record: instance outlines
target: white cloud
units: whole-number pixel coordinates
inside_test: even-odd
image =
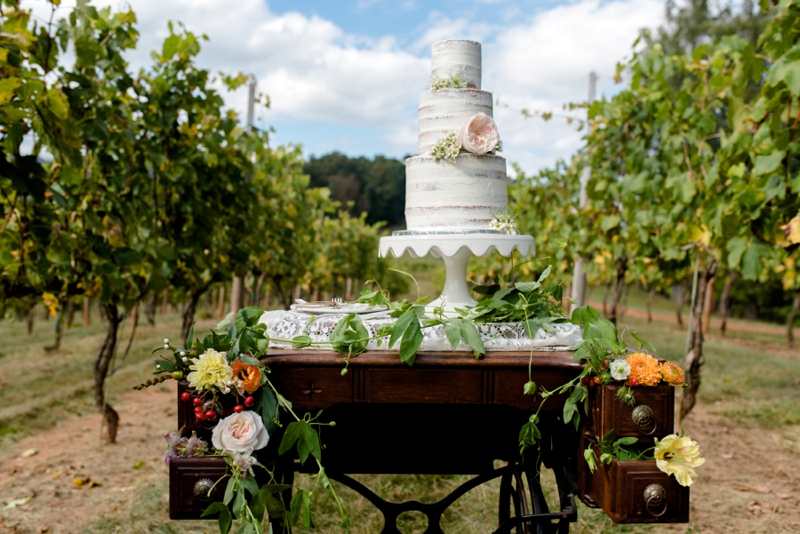
[[[584,117],[582,112],[567,112],[562,109],[564,103],[585,101],[588,93],[588,74],[592,69],[600,75],[597,95],[614,91],[611,80],[617,62],[630,55],[631,46],[641,28],[658,26],[663,18],[663,2],[659,0],[622,0],[607,2],[584,0],[579,2],[546,10],[497,34],[496,39],[483,44],[483,86],[510,109],[495,109],[496,118],[504,138],[505,155],[509,161],[519,162],[526,171],[531,172],[543,166],[552,166],[557,159],[567,159],[581,147],[581,133],[575,132],[575,125],[568,125],[557,116],[547,123],[538,118],[526,119],[517,111],[523,108]]]
[[[411,46],[411,50],[425,54],[430,54],[431,46],[434,42],[447,39],[467,39],[482,42],[500,30],[500,26],[485,22],[477,23],[471,22],[465,18],[451,18],[439,12],[434,11],[429,14],[423,33]]]
[[[429,80],[431,43],[445,38],[468,38],[483,42],[483,87],[511,109],[496,108],[496,116],[509,162],[519,162],[528,173],[553,164],[557,158],[567,158],[580,147],[580,134],[557,118],[545,123],[536,118],[524,119],[517,109],[561,112],[562,103],[586,99],[589,70],[599,73],[598,96],[615,90],[610,81],[615,63],[630,53],[630,46],[640,28],[657,26],[663,18],[663,0],[583,0],[527,13],[511,0],[496,7],[494,19],[476,19],[469,8],[454,17],[433,10],[415,31],[377,36],[353,32],[319,16],[290,12],[279,14],[271,12],[265,0],[241,0],[233,4],[219,0],[128,0],[139,21],[140,43],[129,59],[135,68],[149,64],[149,52],[159,47],[168,33],[167,20],[182,21],[189,31],[210,36],[197,63],[205,68],[256,75],[260,91],[271,96],[272,111],[258,113],[264,127],[273,122],[299,119],[332,131],[330,138],[310,148],[316,151],[357,146],[368,155],[377,140],[395,156],[416,152],[417,99]],[[244,112],[247,94],[244,88],[225,98],[229,106]],[[44,0],[27,0],[43,20],[50,15]],[[428,4],[407,0],[408,7],[431,9]],[[336,133],[336,124],[349,131],[346,137]],[[104,0],[117,10],[120,0]],[[62,16],[69,12],[67,5],[58,11]],[[397,43],[412,41],[405,49]],[[362,7],[367,8],[372,0],[364,0]]]

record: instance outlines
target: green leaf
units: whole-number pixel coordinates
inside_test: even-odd
[[[617,334],[615,326],[609,321],[605,319],[600,319],[595,322],[588,324],[584,331],[584,339],[602,339],[613,344],[617,342]]]
[[[298,349],[310,346],[312,343],[312,338],[307,335],[299,335],[292,338],[292,344],[293,348]]]
[[[649,351],[653,353],[657,352],[655,347],[649,342],[640,337],[637,332],[629,330],[631,336],[634,340],[638,349],[644,348]]]
[[[777,170],[780,166],[786,154],[784,151],[777,150],[766,156],[757,156],[755,162],[753,173],[755,176],[771,173]]]
[[[185,346],[187,350],[191,350],[194,339],[195,332],[194,331],[194,326],[192,326],[187,336]]]
[[[272,435],[277,426],[275,421],[278,417],[278,405],[277,400],[271,389],[267,386],[261,387],[261,395],[257,397],[257,403],[254,409],[258,411],[261,415],[263,423],[269,435]]]
[[[454,350],[458,347],[461,341],[461,337],[460,328],[451,321],[448,321],[444,326],[444,330],[447,338],[451,346]]]
[[[301,426],[302,421],[297,421],[289,424],[286,429],[279,447],[278,454],[281,455],[285,453],[291,449],[297,441],[302,431]]]
[[[796,44],[779,59],[771,65],[767,74],[766,80],[769,85],[775,85],[782,80],[786,85],[793,97],[800,96],[800,66],[796,59],[792,60],[792,52],[796,51],[800,46]]]
[[[47,106],[58,119],[65,120],[67,119],[69,112],[69,103],[63,92],[57,89],[52,88],[47,90]]]
[[[16,77],[7,77],[0,80],[0,105],[5,104],[11,100],[14,95],[14,91],[21,86],[21,82],[20,78]]]
[[[244,322],[245,326],[253,326],[257,325],[264,312],[262,309],[255,307],[246,307],[239,310],[236,315],[237,322]]]
[[[602,231],[606,232],[613,228],[617,227],[622,219],[616,215],[604,215],[601,220],[601,227]]]
[[[321,448],[318,434],[310,424],[302,420],[302,432],[300,437],[297,442],[297,445],[299,456],[301,463],[305,463],[306,459],[308,458],[309,454],[318,460],[321,460]]]
[[[180,37],[177,35],[172,35],[165,40],[162,49],[162,60],[166,61],[171,59],[175,54],[178,50],[180,43]]]
[[[461,332],[461,335],[464,340],[473,350],[475,356],[478,357],[485,354],[485,346],[475,326],[471,322],[462,319],[459,323],[459,327]]]
[[[591,323],[593,323],[600,319],[600,313],[589,305],[575,308],[572,312],[571,317],[571,323],[582,326],[586,326]]]
[[[292,525],[296,524],[300,517],[302,510],[303,504],[305,500],[304,497],[306,492],[302,489],[298,489],[292,498],[290,505],[290,524]]]
[[[246,503],[244,487],[240,487],[236,492],[233,503],[231,509],[233,513],[235,518],[240,519],[243,517]]]
[[[536,389],[536,383],[533,381],[528,381],[524,386],[523,390],[523,394],[526,395],[532,395],[535,393]]]
[[[286,509],[284,503],[280,500],[270,495],[266,499],[267,512],[270,518],[275,519],[286,518]]]
[[[314,456],[317,460],[321,459],[321,449],[318,435],[308,422],[304,420],[291,422],[287,427],[280,445],[278,453],[283,454],[289,450],[296,442],[299,460],[304,464],[309,455]]]
[[[540,275],[536,282],[540,283],[543,282],[549,275],[551,271],[551,265],[548,265],[545,269]]]
[[[624,445],[630,445],[634,444],[638,442],[638,438],[634,437],[624,437],[615,441],[613,447],[617,448]]]
[[[406,363],[410,366],[414,363],[417,351],[423,340],[423,336],[416,314],[413,314],[413,320],[409,322],[404,331],[399,350],[399,360]]]
[[[171,362],[164,360],[155,360],[156,366],[168,372],[172,372],[177,370],[177,366]]]
[[[412,321],[417,323],[418,319],[417,316],[412,307],[401,315],[395,323],[389,342],[388,348],[393,348],[396,341],[402,337],[406,329]]]
[[[597,468],[597,463],[596,465],[597,460],[594,451],[591,447],[584,450],[584,458],[591,472],[594,473]]]
[[[588,396],[588,388],[583,384],[578,383],[574,388],[564,405],[563,414],[564,423],[568,424],[578,412],[577,409],[577,404]]]
[[[770,248],[760,243],[752,243],[747,249],[744,254],[742,262],[742,271],[743,277],[747,280],[757,280],[762,271],[764,266],[762,259],[768,256]]]
[[[275,503],[279,504],[280,511],[278,511],[278,516],[283,511],[283,507],[278,499],[272,498],[273,494],[292,489],[292,485],[278,484],[266,484],[260,488],[250,506],[251,511],[256,521],[260,524],[263,520],[265,510],[270,509],[270,517],[275,517],[270,507],[274,507]]]
[[[733,270],[738,270],[741,259],[744,253],[748,248],[749,238],[741,236],[729,240],[727,244],[728,256],[728,267]]]
[[[523,293],[530,293],[538,290],[542,285],[538,282],[518,282],[513,285],[516,289]]]
[[[241,483],[245,490],[247,490],[254,498],[258,494],[259,488],[253,477],[241,478]]]
[[[307,493],[303,493],[303,526],[306,528],[313,528],[313,524],[311,516],[311,510],[310,495]]]
[[[235,485],[235,479],[232,477],[230,477],[227,484],[222,503],[228,506],[232,500],[234,495]]]
[[[207,517],[219,513],[219,528],[220,534],[227,534],[230,530],[232,522],[231,514],[227,506],[220,502],[215,502],[206,508],[201,515],[201,517]]]

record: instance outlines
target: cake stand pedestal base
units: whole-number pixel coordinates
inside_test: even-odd
[[[387,257],[390,253],[397,258],[407,252],[413,258],[423,257],[429,254],[444,261],[446,272],[444,287],[440,297],[426,306],[429,313],[438,308],[443,308],[445,314],[454,314],[456,308],[476,305],[475,300],[471,296],[466,277],[467,264],[471,256],[485,257],[495,250],[507,258],[515,249],[526,256],[535,254],[534,240],[532,236],[526,236],[486,233],[467,233],[453,234],[444,234],[396,235],[381,238],[379,252],[380,257]]]

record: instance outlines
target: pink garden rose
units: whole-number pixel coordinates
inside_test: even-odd
[[[481,112],[467,119],[458,134],[457,141],[466,151],[477,154],[484,154],[494,150],[499,141],[499,137],[495,123],[491,117]]]
[[[219,421],[212,431],[212,443],[214,447],[228,453],[240,452],[247,453],[261,449],[266,446],[269,440],[269,436],[260,416],[251,411],[244,411],[239,413],[235,413]]]

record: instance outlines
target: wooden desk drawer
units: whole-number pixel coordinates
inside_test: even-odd
[[[674,478],[660,471],[656,466],[655,460],[645,461],[630,461],[620,462],[614,459],[610,465],[600,464],[595,472],[591,473],[585,461],[581,458],[579,462],[579,483],[581,500],[590,507],[599,507],[616,523],[685,523],[689,521],[689,511],[690,491],[688,487],[680,486]],[[650,504],[648,509],[648,497],[645,493],[648,487],[658,485],[663,492],[664,501],[660,503],[650,494]],[[596,457],[600,457],[599,449],[594,445]]]
[[[634,387],[636,406],[631,406],[620,402],[616,395],[621,386],[613,385],[604,385],[591,388],[589,396],[589,410],[586,431],[599,440],[613,428],[617,437],[638,437],[640,442],[652,444],[653,437],[661,437],[674,432],[674,387],[662,383],[654,387]],[[632,412],[640,406],[644,406],[638,410],[649,409],[652,413],[653,424],[638,426],[634,421]]]
[[[209,498],[206,490],[226,474],[228,466],[224,459],[219,457],[203,457],[201,458],[177,458],[172,460],[169,467],[169,519],[199,519],[201,514],[211,503],[222,500],[226,485],[223,481],[215,486]]]

